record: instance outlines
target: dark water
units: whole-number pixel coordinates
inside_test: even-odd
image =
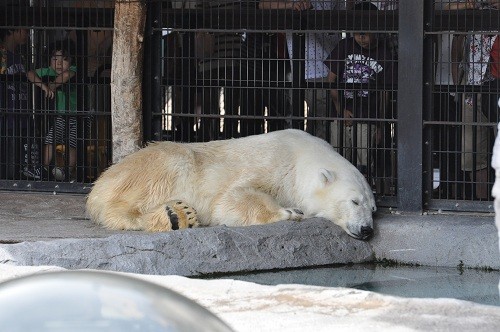
[[[500,271],[487,271],[466,269],[462,270],[455,268],[415,267],[385,267],[378,265],[355,265],[353,266],[329,267],[272,272],[253,273],[242,275],[228,275],[218,278],[232,279],[246,281],[267,285],[288,284],[296,284],[335,287],[345,287],[371,291],[383,294],[405,297],[428,298],[450,298],[470,301],[482,304],[500,306],[499,288]]]

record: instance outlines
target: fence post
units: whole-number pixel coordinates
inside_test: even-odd
[[[405,212],[422,213],[422,135],[423,79],[424,3],[429,1],[399,0],[399,56],[398,89],[398,113],[397,146],[398,156],[397,160],[398,182],[398,210]]]
[[[144,123],[144,139],[147,141],[158,141],[162,140],[162,119],[160,115],[162,112],[164,99],[162,95],[162,51],[163,47],[162,34],[162,18],[163,2],[153,2],[148,4],[148,12],[146,22],[145,34],[144,71],[144,99],[143,103],[144,107],[143,119]]]

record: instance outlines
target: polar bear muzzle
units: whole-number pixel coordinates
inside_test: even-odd
[[[368,226],[362,226],[359,238],[362,240],[368,240],[372,237],[374,232],[372,227]]]
[[[371,239],[374,233],[373,227],[369,226],[348,225],[346,229],[347,234],[354,238],[365,241],[367,241]]]

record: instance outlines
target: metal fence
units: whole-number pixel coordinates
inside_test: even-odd
[[[0,188],[11,190],[33,190],[63,192],[87,192],[90,185],[109,164],[111,159],[110,110],[110,71],[113,28],[113,3],[109,1],[38,1],[8,0],[2,2],[0,9],[2,66],[0,76]]]
[[[498,118],[498,83],[496,37],[500,23],[497,1],[410,0],[352,1],[152,1],[148,3],[144,61],[144,118],[145,140],[204,141],[237,137],[287,128],[303,129],[326,140],[365,174],[373,188],[379,206],[410,212],[432,210],[493,212],[491,192],[494,176],[490,166],[491,148]],[[85,191],[111,160],[109,73],[114,1],[11,1],[1,6],[3,27],[7,29],[29,29],[29,42],[18,51],[25,55],[27,70],[45,66],[54,39],[70,40],[76,45],[76,76],[64,85],[73,86],[77,101],[76,112],[58,116],[76,118],[77,136],[75,173],[71,175],[69,136],[65,144],[45,144],[58,115],[25,76],[0,75],[2,84],[27,85],[27,105],[14,107],[2,104],[2,120],[12,115],[27,125],[16,131],[2,127],[0,149],[17,150],[15,159],[1,159],[0,185],[2,189]],[[41,154],[30,163],[47,166],[47,176],[34,180],[27,179],[22,172],[31,154],[29,140],[36,141]],[[42,155],[50,145],[55,159],[45,163]],[[56,167],[62,168],[65,177],[57,177]],[[5,170],[15,165],[10,175]]]

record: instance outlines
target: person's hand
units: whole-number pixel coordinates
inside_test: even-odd
[[[56,77],[53,82],[49,84],[49,86],[53,91],[57,90],[60,86],[66,83],[72,78],[75,76],[75,72],[72,71],[72,70],[68,70],[63,72]]]
[[[75,74],[73,71],[69,70],[62,72],[56,80],[56,82],[65,83],[71,79]]]
[[[308,0],[301,0],[293,3],[293,9],[299,11],[306,10],[312,8],[312,5],[310,1]]]
[[[489,0],[488,2],[490,6],[491,6],[497,9],[500,9],[500,0]]]
[[[352,112],[348,110],[344,110],[344,119],[345,117],[344,124],[346,126],[352,126],[353,123],[352,120],[348,120],[353,118],[353,114]]]
[[[53,99],[54,97],[54,92],[50,87],[45,84],[42,84],[40,87],[44,93],[46,98]]]
[[[463,9],[472,9],[476,8],[477,2],[479,1],[475,0],[466,0],[466,3],[464,5],[465,8]]]

